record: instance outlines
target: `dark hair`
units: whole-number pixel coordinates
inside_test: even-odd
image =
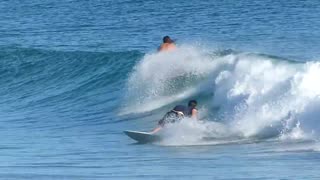
[[[194,107],[197,106],[197,101],[195,100],[190,100],[188,103],[189,108],[190,107]]]
[[[163,39],[163,43],[169,43],[173,42],[169,36],[164,36]]]

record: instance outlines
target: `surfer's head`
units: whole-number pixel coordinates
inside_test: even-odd
[[[163,43],[173,43],[174,41],[168,36],[164,36],[163,39]]]
[[[197,101],[195,100],[190,100],[188,103],[188,107],[193,107],[194,109],[197,105]]]

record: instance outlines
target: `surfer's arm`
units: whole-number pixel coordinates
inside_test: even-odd
[[[158,48],[158,52],[159,52],[163,51],[164,47],[163,49],[163,45],[160,45]]]
[[[194,110],[193,108],[191,118],[197,120],[198,120],[198,112],[195,108]]]

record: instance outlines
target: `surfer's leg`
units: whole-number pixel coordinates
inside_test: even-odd
[[[161,126],[157,126],[157,127],[153,129],[150,133],[153,134],[157,132],[163,128]]]

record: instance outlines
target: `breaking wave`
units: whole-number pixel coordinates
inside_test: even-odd
[[[320,63],[316,61],[303,62],[291,61],[284,58],[252,53],[240,52],[229,50],[209,50],[202,48],[184,46],[173,52],[155,53],[147,54],[136,64],[127,81],[126,92],[122,113],[138,113],[153,112],[157,110],[167,110],[179,103],[186,103],[190,98],[199,100],[200,118],[205,122],[200,125],[192,125],[194,128],[188,132],[200,133],[201,137],[215,138],[223,135],[224,138],[236,137],[233,139],[263,139],[276,138],[280,140],[297,139],[318,139],[320,127],[318,122],[320,103]],[[180,126],[173,131],[180,136],[184,133],[178,134],[176,129],[188,129],[190,125]],[[218,133],[213,133],[216,128],[222,131]]]

